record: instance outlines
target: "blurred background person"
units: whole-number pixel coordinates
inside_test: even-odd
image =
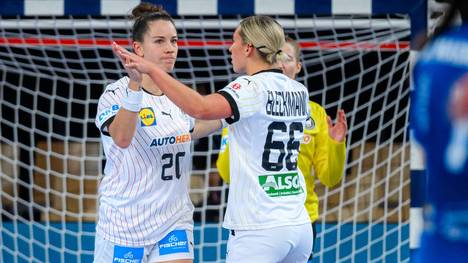
[[[427,174],[426,205],[424,210],[425,222],[420,248],[416,255],[416,262],[467,262],[468,256],[468,190],[467,133],[466,94],[468,78],[468,0],[453,0],[448,2],[449,8],[440,27],[436,29],[434,34],[421,53],[413,72],[414,86],[412,105],[412,124],[416,138],[424,148],[427,166]],[[463,24],[454,26],[453,22],[459,12]]]

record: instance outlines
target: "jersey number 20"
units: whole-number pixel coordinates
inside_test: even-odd
[[[285,162],[287,170],[296,170],[297,166],[297,158],[292,161],[293,151],[299,152],[300,142],[301,141],[297,140],[296,141],[295,132],[302,133],[303,131],[303,127],[302,123],[298,122],[292,122],[289,126],[289,130],[285,122],[272,122],[268,127],[268,134],[267,134],[262,157],[262,167],[267,171],[280,171],[284,166],[284,162]],[[273,138],[274,131],[286,133],[289,133],[289,140],[286,145],[283,141],[274,141]],[[270,152],[273,150],[278,150],[280,153],[278,157],[278,160],[274,162],[270,162]]]
[[[178,180],[181,176],[180,165],[180,158],[184,157],[185,156],[185,152],[179,152],[175,154],[175,158],[174,158],[174,154],[170,153],[163,154],[162,156],[162,160],[168,160],[168,162],[164,164],[163,164],[162,168],[161,179],[166,181],[168,180],[172,180],[174,176],[170,175],[166,175],[166,170],[174,166],[174,162],[173,160],[175,159],[175,175]]]

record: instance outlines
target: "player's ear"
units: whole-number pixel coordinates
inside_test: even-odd
[[[144,55],[143,48],[141,44],[141,42],[137,41],[133,41],[132,46],[133,49],[135,53],[136,54],[141,57],[145,56]]]
[[[255,49],[253,45],[251,44],[246,44],[245,47],[244,51],[245,51],[246,56],[249,56],[253,51]]]
[[[297,74],[301,71],[302,67],[302,63],[298,62],[296,64],[296,72],[295,73]]]

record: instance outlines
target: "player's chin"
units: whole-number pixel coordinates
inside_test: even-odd
[[[233,71],[236,73],[240,74],[244,73],[244,69],[243,68],[238,66],[239,65],[233,64]]]
[[[169,72],[168,73],[173,71],[175,64],[176,63],[163,63],[161,66],[161,67],[165,72]]]

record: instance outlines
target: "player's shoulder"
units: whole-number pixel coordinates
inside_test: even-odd
[[[312,126],[321,125],[327,122],[327,114],[325,110],[322,106],[315,102],[311,101],[309,101],[310,111],[311,120],[313,121],[315,125]]]
[[[308,88],[302,83],[298,81],[291,79],[290,80],[291,86],[295,87],[293,88],[298,90],[307,91],[308,93]]]
[[[319,104],[313,101],[309,101],[309,105],[311,110],[316,110],[314,111],[323,112],[324,114],[325,110],[320,104]]]
[[[248,94],[253,94],[249,96],[258,96],[259,94],[259,87],[254,79],[252,79],[252,76],[240,76],[226,86],[225,90],[230,92],[238,98],[242,95],[241,94],[247,95]]]
[[[253,76],[244,75],[244,76],[237,77],[235,80],[228,84],[228,88],[229,87],[236,90],[240,89],[244,86],[248,86],[253,85],[255,84],[255,80],[253,77]]]
[[[106,86],[103,94],[110,93],[117,95],[123,92],[128,87],[129,79],[129,78],[125,76],[114,82],[109,84]]]

